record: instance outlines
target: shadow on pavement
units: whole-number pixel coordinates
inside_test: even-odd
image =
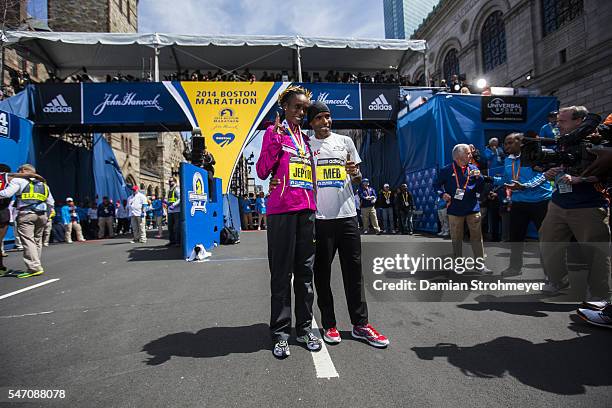
[[[476,303],[462,304],[456,306],[464,310],[477,311],[497,311],[514,315],[518,315],[536,317],[545,317],[549,315],[544,312],[570,312],[577,309],[577,304],[557,303],[549,303],[540,301],[543,299],[549,299],[555,296],[540,294],[535,294],[531,295],[499,296],[487,295],[482,295],[475,298]]]
[[[143,246],[143,244],[128,244],[134,246],[128,250],[128,261],[148,261],[171,260],[182,260],[182,251],[180,247],[167,247],[163,245],[159,246]]]
[[[503,336],[488,342],[466,347],[448,343],[443,343],[428,347],[413,347],[412,349],[421,360],[432,360],[437,357],[446,358],[449,363],[459,368],[464,375],[483,379],[492,378],[502,378],[508,375],[514,377],[523,384],[541,390],[562,395],[584,394],[587,386],[612,386],[612,354],[610,350],[610,331],[602,328],[591,328],[584,323],[576,322],[570,324],[570,329],[588,334],[565,340],[547,340],[542,343],[536,343],[520,338]],[[579,319],[576,315],[572,320]]]
[[[167,362],[174,356],[180,357],[205,358],[224,356],[234,354],[253,353],[270,348],[270,339],[269,328],[267,324],[260,323],[251,326],[231,327],[213,327],[202,329],[196,333],[184,332],[171,334],[152,341],[144,346],[142,350],[151,356],[144,362],[148,365],[158,365]]]

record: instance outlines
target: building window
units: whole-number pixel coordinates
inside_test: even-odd
[[[128,142],[129,142],[128,154],[131,155],[132,153],[132,142],[131,137]]]
[[[457,50],[453,48],[447,53],[443,61],[443,65],[442,69],[443,75],[447,82],[450,83],[452,75],[459,75],[460,71],[459,63],[458,54]]]
[[[544,36],[553,32],[581,15],[583,11],[583,0],[542,0],[543,18],[543,24]]]
[[[499,65],[503,64],[507,60],[506,49],[506,45],[505,30],[502,13],[499,11],[493,13],[486,19],[481,32],[481,38],[484,73],[490,71]]]

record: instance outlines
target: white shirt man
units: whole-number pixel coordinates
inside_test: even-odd
[[[128,198],[128,211],[130,216],[133,235],[133,239],[132,243],[146,243],[147,239],[146,234],[146,219],[145,215],[148,202],[147,197],[139,191],[137,186],[133,186],[134,194]]]

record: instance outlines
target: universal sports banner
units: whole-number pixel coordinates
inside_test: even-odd
[[[212,153],[216,161],[215,170],[215,176],[222,179],[222,192],[227,194],[230,184],[230,179],[238,159],[246,144],[256,130],[258,125],[275,103],[279,93],[285,89],[290,83],[256,82],[189,82],[171,83],[163,83],[184,111],[193,127],[199,127],[205,139],[207,150]]]

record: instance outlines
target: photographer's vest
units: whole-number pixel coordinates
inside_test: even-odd
[[[46,202],[49,195],[49,189],[45,182],[35,181],[30,180],[27,188],[17,195],[16,202],[16,207],[21,211],[25,211],[30,210],[34,211],[35,207],[42,203]]]
[[[170,204],[174,204],[178,199],[176,193],[176,189],[174,188],[170,190],[169,195],[168,201]]]
[[[0,173],[0,190],[7,188],[8,184],[8,177],[6,173]],[[0,199],[0,210],[3,210],[7,208],[10,204],[11,199],[9,198],[2,198],[4,199]]]

